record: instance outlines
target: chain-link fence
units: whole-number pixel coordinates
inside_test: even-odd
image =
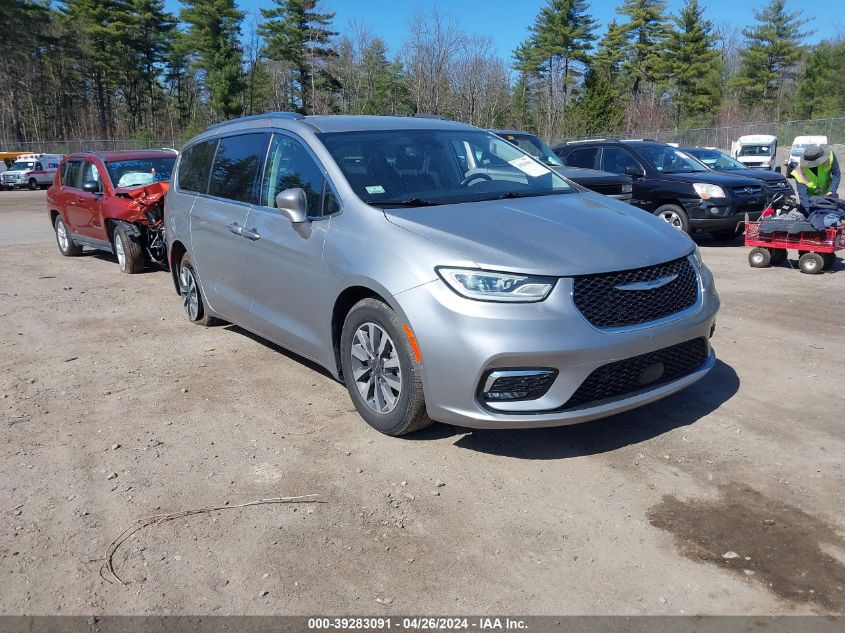
[[[131,139],[98,139],[64,140],[43,141],[19,143],[13,140],[0,140],[0,151],[19,151],[31,153],[42,153],[67,154],[80,151],[103,151],[126,150],[137,150],[159,148],[169,148],[180,149],[183,140],[177,139],[143,140]]]

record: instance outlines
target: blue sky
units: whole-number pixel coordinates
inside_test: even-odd
[[[436,6],[452,17],[468,33],[490,36],[502,57],[510,58],[511,52],[524,38],[540,7],[545,4],[545,0],[322,0],[323,8],[336,12],[335,25],[341,33],[352,20],[362,22],[385,40],[393,53],[398,52],[406,35],[409,18],[417,10],[428,10]],[[701,0],[708,16],[714,23],[740,27],[753,23],[752,7],[760,7],[765,0],[754,2],[739,0]],[[808,41],[812,42],[832,36],[845,29],[845,17],[842,0],[816,0],[808,4],[816,18],[808,27],[817,31]],[[591,3],[591,13],[604,25],[616,16],[615,9],[622,0],[602,1],[595,0]],[[273,6],[271,0],[237,0],[239,7],[250,16],[254,14],[260,19],[259,8]],[[676,12],[685,4],[684,0],[668,0],[670,12]],[[177,0],[165,0],[170,11],[178,11],[181,3]],[[802,7],[797,0],[790,0],[788,6],[792,10]]]

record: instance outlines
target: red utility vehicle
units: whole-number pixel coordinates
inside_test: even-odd
[[[166,251],[163,232],[163,204],[172,170],[177,156],[176,150],[144,150],[142,151],[82,152],[69,155],[61,163],[53,184],[47,191],[48,210],[61,253],[66,256],[77,256],[87,247],[114,253],[123,272],[140,273],[147,261],[166,267]]]

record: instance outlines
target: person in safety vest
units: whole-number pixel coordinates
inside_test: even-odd
[[[792,174],[796,182],[796,187],[801,207],[805,212],[809,210],[809,198],[817,196],[837,197],[837,191],[841,178],[840,168],[836,157],[827,145],[812,145],[807,147],[798,165]]]

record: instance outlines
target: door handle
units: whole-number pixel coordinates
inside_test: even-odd
[[[243,227],[242,227],[236,223],[232,223],[232,224],[227,225],[228,230],[232,233],[239,236],[243,235]]]
[[[250,230],[243,229],[241,233],[244,237],[253,241],[256,241],[260,239],[260,234],[256,231],[254,229]]]

